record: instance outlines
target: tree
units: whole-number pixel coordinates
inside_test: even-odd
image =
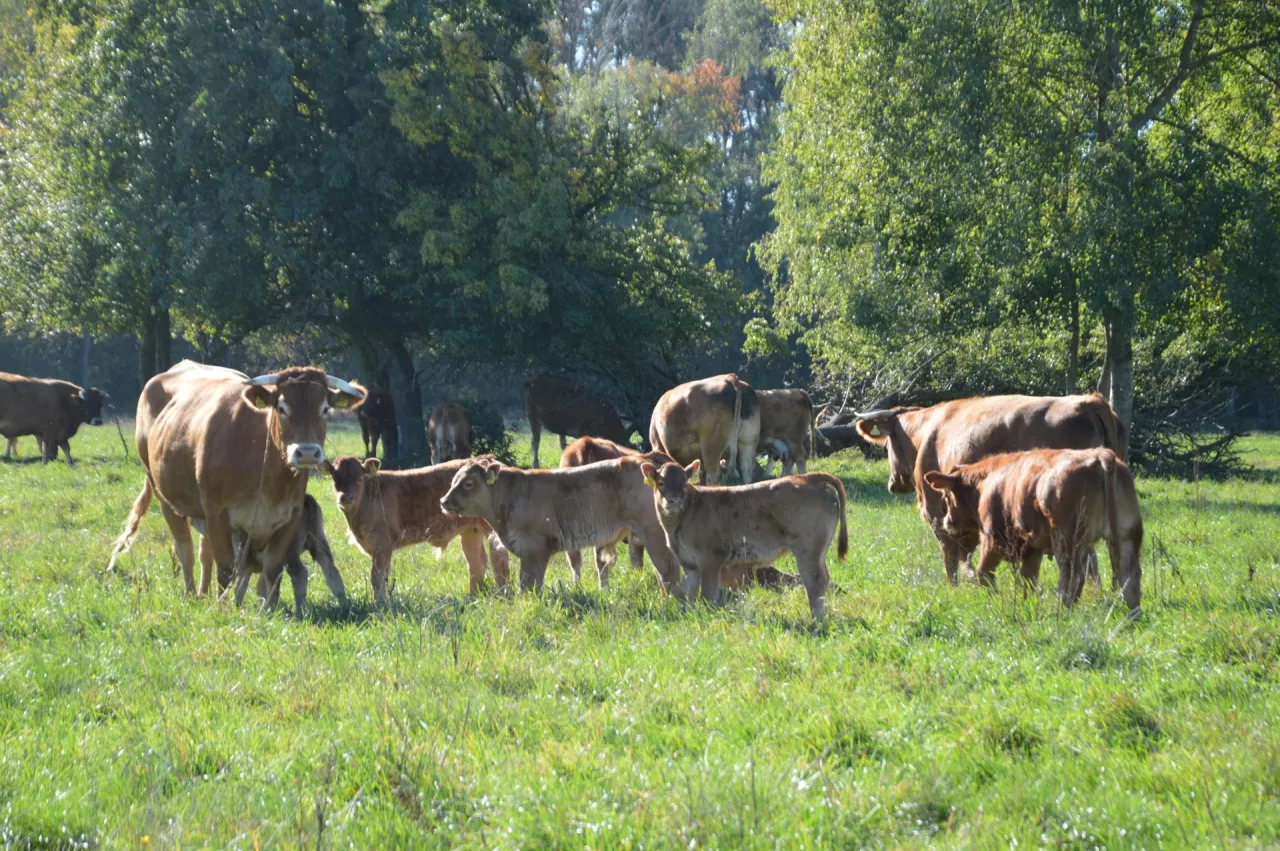
[[[910,351],[1014,320],[1068,325],[1070,351],[1079,354],[1081,310],[1101,319],[1106,357],[1099,386],[1127,423],[1133,413],[1135,342],[1169,317],[1192,315],[1205,297],[1214,298],[1257,335],[1276,314],[1252,309],[1276,301],[1275,276],[1265,272],[1279,234],[1277,147],[1267,142],[1280,108],[1280,6],[1251,0],[1154,0],[1084,4],[1067,0],[934,2],[870,0],[837,5],[786,0],[776,6],[783,17],[800,21],[788,58],[787,111],[778,148],[770,160],[780,227],[762,246],[772,271],[789,273],[776,317],[783,326],[817,322],[808,338],[826,357],[863,356],[877,344],[890,351]]]

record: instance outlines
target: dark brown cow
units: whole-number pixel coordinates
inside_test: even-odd
[[[296,367],[251,379],[236,371],[185,361],[148,381],[138,403],[135,440],[147,477],[113,551],[108,570],[128,547],[155,495],[169,527],[188,593],[195,593],[191,524],[204,533],[220,578],[236,575],[235,602],[241,604],[251,574],[247,566],[255,560],[262,565],[262,580],[267,588],[278,582],[301,518],[308,472],[319,469],[325,460],[323,447],[331,408],[352,408],[364,398],[361,390],[316,368]],[[201,593],[208,593],[211,576],[202,564]]]
[[[431,463],[435,465],[470,457],[475,434],[462,406],[453,402],[442,402],[432,410],[428,423]]]
[[[344,607],[348,604],[344,582],[336,567],[331,548],[324,530],[323,514],[316,500],[308,494],[304,497],[301,520],[285,558],[285,568],[290,577],[295,596],[295,607],[300,616],[305,606],[308,571],[301,557],[303,552],[309,553],[318,566],[336,600]],[[246,570],[259,575],[258,594],[272,608],[278,603],[280,584],[278,580],[268,588],[262,573],[262,565],[254,553],[250,552],[247,557]],[[199,555],[203,573],[213,570],[212,549],[201,537]],[[230,583],[230,576],[220,577],[220,584],[224,587]],[[243,537],[236,544],[242,545]]]
[[[982,553],[977,572],[981,581],[994,585],[994,570],[1002,559],[1019,564],[1022,578],[1035,584],[1043,555],[1052,551],[1060,569],[1059,594],[1064,604],[1071,605],[1078,599],[1085,575],[1087,559],[1098,539],[1106,539],[1111,557],[1113,588],[1119,588],[1133,615],[1140,612],[1143,524],[1132,473],[1110,448],[1080,450],[1040,450],[994,455],[972,464],[958,465],[949,475],[934,470],[925,474],[926,485],[940,493],[946,507],[943,524],[953,536],[980,532]]]
[[[934,470],[947,472],[962,464],[969,464],[993,454],[1042,448],[1075,449],[1102,447],[1114,449],[1123,461],[1126,449],[1125,428],[1101,394],[1093,394],[1063,397],[997,396],[956,400],[924,408],[905,407],[859,414],[858,432],[870,442],[887,446],[890,464],[889,491],[896,493],[916,492],[920,514],[939,540],[947,579],[954,584],[961,561],[967,565],[979,541],[976,532],[955,536],[942,527],[946,509],[940,495],[924,482],[924,473]]]
[[[441,550],[456,537],[461,537],[461,547],[469,567],[469,591],[474,596],[483,588],[486,568],[484,542],[489,538],[490,560],[498,587],[505,588],[509,585],[508,555],[487,523],[476,517],[446,515],[441,511],[440,500],[448,490],[455,474],[467,461],[457,460],[420,469],[380,472],[377,458],[361,461],[354,456],[344,456],[329,466],[338,504],[346,519],[351,539],[371,560],[371,584],[376,605],[389,605],[391,562],[394,550],[425,542]]]
[[[679,595],[679,567],[666,542],[640,469],[641,458],[625,457],[575,468],[552,470],[522,470],[487,459],[472,460],[459,469],[441,505],[445,513],[482,517],[493,527],[505,547],[521,559],[521,587],[542,590],[548,561],[554,553],[615,544],[628,530],[644,545],[666,590]]]
[[[69,443],[81,424],[101,425],[104,394],[96,388],[84,389],[72,383],[55,379],[32,378],[0,372],[0,435],[6,438],[6,460],[16,448],[16,438],[26,435],[35,435],[44,462],[54,459],[59,448],[64,452],[68,466],[73,464]]]
[[[377,457],[379,439],[384,443],[383,451],[386,452],[386,436],[395,434],[396,425],[394,400],[390,391],[382,388],[366,389],[357,383],[352,381],[352,385],[366,392],[365,400],[359,407],[356,412],[360,424],[365,457]]]
[[[776,390],[756,390],[756,396],[760,411],[760,427],[757,452],[768,455],[769,460],[763,472],[766,477],[771,475],[774,458],[781,460],[782,476],[790,475],[797,466],[801,473],[806,472],[808,459],[816,454],[817,446],[814,431],[814,410],[809,394],[804,389],[780,389]]]
[[[723,567],[730,565],[768,565],[788,551],[795,556],[801,581],[805,587],[813,618],[824,618],[829,575],[825,565],[825,553],[839,528],[837,554],[841,562],[847,555],[846,495],[842,481],[826,473],[797,475],[738,487],[698,487],[690,481],[701,462],[695,461],[686,467],[671,462],[658,467],[642,461],[642,473],[654,491],[653,500],[669,546],[690,576],[685,596],[692,596],[692,582],[699,581],[702,596],[713,603],[718,601]]]
[[[730,475],[737,466],[743,483],[750,483],[753,477],[756,451],[760,432],[760,412],[756,393],[749,384],[734,374],[726,374],[680,385],[666,392],[657,403],[650,424],[650,441],[653,449],[665,453],[680,464],[688,464],[695,460],[701,461],[702,480],[715,485],[720,478],[720,460],[727,452]]]
[[[595,436],[604,438],[619,444],[626,444],[632,429],[623,423],[612,403],[602,395],[564,377],[543,375],[536,377],[525,385],[526,412],[531,430],[531,441],[534,467],[540,467],[539,448],[542,429],[558,435],[561,451],[565,449],[567,437]]]

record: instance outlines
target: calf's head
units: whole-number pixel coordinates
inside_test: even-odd
[[[453,478],[450,488],[440,502],[441,509],[445,514],[470,516],[488,519],[494,517],[493,502],[493,488],[497,480],[502,464],[491,458],[481,458],[470,462],[460,468]]]
[[[366,398],[363,391],[340,379],[327,375],[323,370],[307,367],[292,367],[279,373],[259,376],[246,382],[243,399],[258,409],[268,411],[270,439],[282,453],[287,464],[295,470],[319,468],[325,460],[323,446],[326,436],[329,415],[334,408],[355,408]]]
[[[370,458],[363,461],[352,455],[339,457],[335,463],[325,462],[325,468],[332,480],[338,505],[345,512],[357,509],[361,503],[364,495],[366,481],[377,475],[380,465],[378,458]]]
[[[944,474],[939,471],[930,471],[924,475],[926,484],[941,494],[946,508],[946,513],[943,519],[943,529],[951,535],[958,535],[974,531],[980,528],[979,507],[980,492],[976,485],[966,482],[959,473]]]
[[[106,395],[97,388],[80,389],[75,397],[75,401],[81,412],[84,422],[94,426],[103,424],[102,409]]]
[[[654,489],[656,505],[660,514],[667,517],[677,517],[684,509],[692,477],[696,475],[700,469],[700,461],[696,460],[685,468],[674,462],[665,463],[658,467],[648,461],[642,463],[641,470],[645,478],[645,483]]]
[[[917,458],[917,447],[901,422],[900,415],[918,409],[914,408],[895,408],[857,414],[856,429],[860,436],[871,443],[887,447],[890,466],[888,489],[891,493],[902,494],[914,492],[914,470]]]

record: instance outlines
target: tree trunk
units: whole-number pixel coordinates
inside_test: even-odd
[[[1128,430],[1132,426],[1135,391],[1134,384],[1133,337],[1134,332],[1132,293],[1125,293],[1125,300],[1129,304],[1108,308],[1106,319],[1106,364],[1104,372],[1105,391],[1100,384],[1100,392],[1104,393],[1119,418]]]
[[[426,431],[422,407],[422,395],[417,372],[410,352],[401,340],[387,343],[387,350],[391,356],[392,366],[390,372],[391,388],[395,404],[398,434],[397,459],[420,459],[428,457]]]
[[[139,387],[142,388],[151,377],[156,374],[155,368],[156,358],[156,321],[153,315],[148,314],[145,318],[142,333],[139,339],[138,362],[138,369]]]
[[[1080,303],[1077,283],[1073,280],[1071,285],[1069,326],[1071,331],[1068,346],[1065,383],[1065,395],[1072,395],[1076,393],[1079,377],[1079,354],[1081,342],[1080,323]]]
[[[173,365],[172,356],[172,339],[170,309],[166,306],[158,308],[156,314],[156,339],[155,362],[154,368],[156,373],[163,372]]]
[[[91,386],[90,381],[90,364],[91,356],[92,338],[88,330],[82,330],[82,343],[79,375],[80,383],[83,388],[88,388]]]

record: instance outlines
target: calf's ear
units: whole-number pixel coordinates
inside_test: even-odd
[[[648,462],[643,462],[641,466],[641,471],[644,478],[644,484],[651,488],[657,488],[656,476],[656,469],[654,465]]]
[[[953,489],[957,483],[957,477],[944,474],[939,471],[929,471],[924,476],[925,482],[933,489],[941,492]]]
[[[687,475],[691,478],[699,472],[701,468],[701,464],[700,460],[694,460],[692,463],[684,468]]]
[[[376,475],[380,468],[381,464],[380,460],[374,456],[365,460],[363,463],[364,468],[369,475]]]

